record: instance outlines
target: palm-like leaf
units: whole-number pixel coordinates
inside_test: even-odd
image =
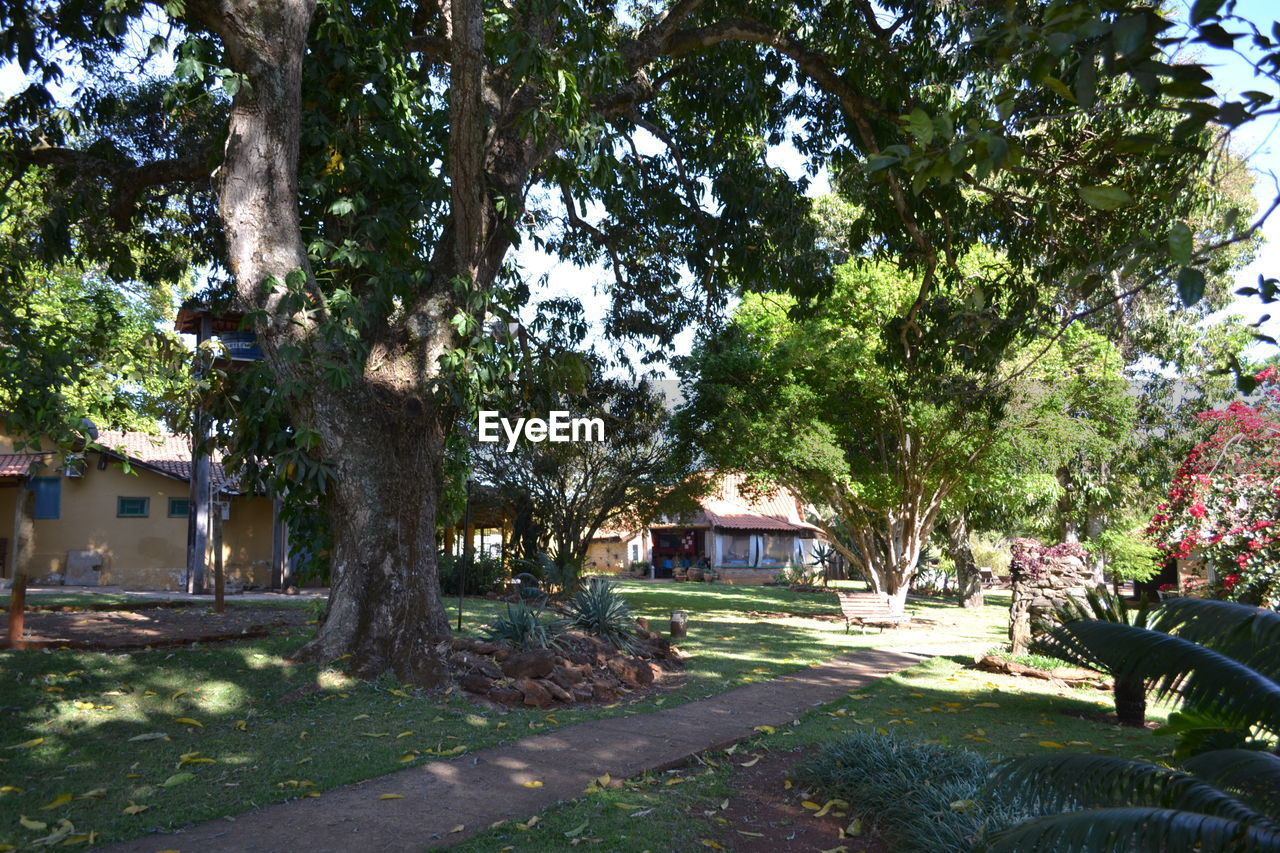
[[[1181,637],[1149,629],[1108,622],[1081,620],[1054,628],[1044,644],[1054,654],[1069,660],[1093,660],[1093,666],[1111,671],[1116,678],[1140,678],[1161,697],[1177,693],[1187,704],[1220,717],[1229,724],[1241,727],[1258,726],[1273,734],[1280,734],[1280,684],[1237,660]]]
[[[1207,752],[1189,759],[1182,764],[1187,771],[1239,797],[1252,806],[1270,815],[1280,815],[1280,756],[1264,751],[1241,749],[1227,749]]]
[[[1193,850],[1199,853],[1277,853],[1280,849],[1280,833],[1271,825],[1246,824],[1226,818],[1192,812],[1144,807],[1127,807],[1076,811],[1035,819],[994,835],[986,848],[995,853],[1082,853],[1173,853]]]
[[[1213,599],[1182,598],[1167,601],[1154,624],[1159,630],[1172,633],[1220,652],[1245,664],[1274,680],[1280,680],[1280,656],[1273,651],[1280,645],[1280,614],[1273,610]]]
[[[1069,754],[1058,756],[1038,756],[1016,759],[998,767],[989,783],[1023,806],[1038,812],[1058,811],[1118,804],[1194,812],[1237,822],[1265,821],[1266,817],[1240,800],[1192,775],[1151,763],[1110,756]]]

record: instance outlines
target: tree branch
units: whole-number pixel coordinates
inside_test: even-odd
[[[211,172],[209,165],[210,151],[206,150],[183,157],[155,161],[139,165],[130,163],[117,163],[74,149],[58,147],[39,147],[16,155],[20,163],[36,166],[46,166],[72,173],[77,177],[106,179],[112,186],[111,216],[117,228],[122,231],[127,230],[139,198],[146,189],[172,183],[192,183],[210,178]]]

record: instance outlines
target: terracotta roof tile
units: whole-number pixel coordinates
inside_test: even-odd
[[[33,462],[44,462],[50,454],[44,453],[16,453],[14,454],[0,454],[0,477],[27,477]]]
[[[152,435],[140,432],[108,430],[101,430],[96,441],[99,445],[131,460],[180,480],[189,482],[192,468],[190,440],[188,436],[164,435]],[[214,490],[237,491],[236,485],[226,474],[221,463],[222,453],[214,451],[211,469],[211,479]]]

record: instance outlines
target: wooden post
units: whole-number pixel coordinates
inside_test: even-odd
[[[22,560],[23,531],[28,507],[34,494],[25,481],[20,481],[18,488],[18,493],[15,499],[14,529],[12,550],[13,558],[12,582],[7,635],[9,649],[20,649],[25,647],[22,640],[25,618],[25,598],[27,583],[27,570]]]
[[[216,501],[212,505],[213,513],[212,520],[213,531],[212,536],[214,552],[214,570],[215,612],[220,614],[225,612],[225,588],[223,564],[223,533],[221,503]]]
[[[283,591],[285,577],[288,573],[287,566],[288,561],[287,524],[281,517],[283,505],[283,498],[277,497],[273,499],[272,554],[271,589]]]

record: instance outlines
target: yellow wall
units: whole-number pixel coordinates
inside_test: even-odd
[[[625,543],[617,540],[595,540],[589,544],[584,563],[585,568],[599,572],[615,572],[623,570],[625,566],[630,564],[627,558],[627,547]]]
[[[60,459],[38,472],[37,476],[59,477],[61,494],[59,519],[37,519],[29,522],[29,537],[24,544],[24,566],[33,583],[49,575],[64,572],[67,550],[94,550],[104,555],[99,583],[133,589],[181,589],[186,565],[187,517],[168,517],[169,498],[189,498],[189,484],[136,466],[127,474],[117,460],[111,460],[105,470],[97,469],[99,454],[89,453],[84,477],[66,477],[57,469]],[[227,577],[266,587],[270,581],[272,501],[264,497],[232,497],[230,518],[223,525],[224,566]],[[12,538],[16,488],[0,488],[0,537]],[[149,497],[148,517],[143,518],[117,517],[117,497]],[[212,585],[212,549],[207,577]],[[9,442],[0,434],[0,453]]]

